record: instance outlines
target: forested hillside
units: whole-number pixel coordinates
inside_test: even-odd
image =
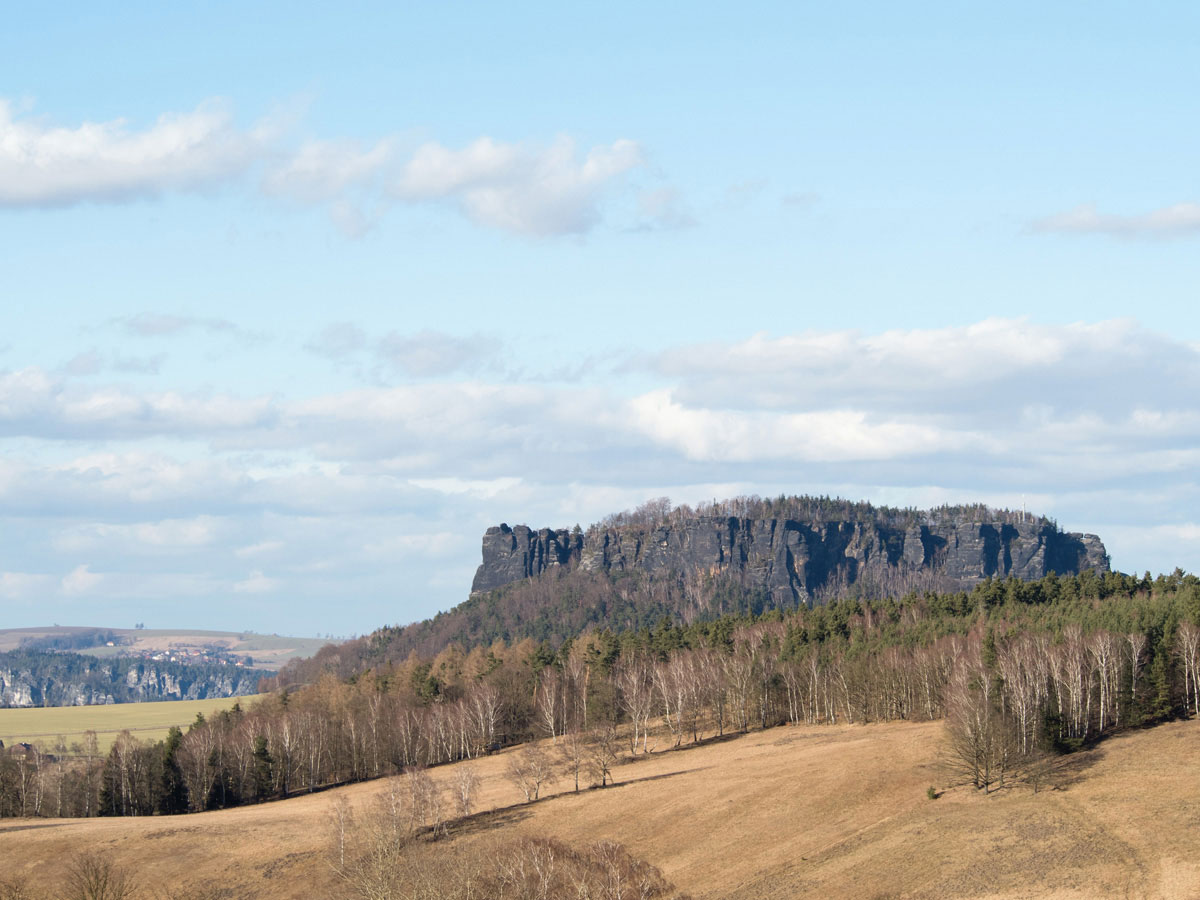
[[[1178,571],[1156,579],[1115,574],[986,581],[969,592],[915,592],[897,600],[844,599],[813,609],[777,610],[621,632],[588,629],[555,647],[529,639],[466,649],[452,644],[434,655],[381,662],[340,679],[337,659],[316,683],[198,723],[164,743],[146,744],[124,734],[107,758],[48,759],[35,748],[0,758],[0,815],[147,814],[228,806],[475,756],[535,736],[555,736],[578,776],[601,785],[618,757],[788,722],[823,723],[945,718],[966,781],[986,789],[1005,779],[1036,779],[1039,760],[1100,740],[1112,730],[1200,713],[1200,579]]]
[[[1084,572],[1103,578],[1110,569],[1103,545],[1096,536],[1064,533],[1048,518],[978,505],[946,506],[929,510],[899,509],[827,497],[742,497],[693,507],[672,505],[665,497],[604,519],[583,531],[495,527],[483,537],[483,558],[470,599],[450,610],[412,625],[384,627],[361,639],[323,649],[311,659],[292,662],[282,671],[279,684],[305,683],[327,670],[344,676],[416,653],[427,657],[454,643],[470,648],[502,640],[510,643],[528,638],[556,646],[589,626],[620,632],[648,627],[665,618],[684,625],[729,615],[751,615],[823,604],[833,599],[878,599],[925,591],[951,592],[1007,576],[1028,580]]]

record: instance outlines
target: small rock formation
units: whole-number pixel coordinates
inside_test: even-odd
[[[641,527],[591,528],[587,533],[503,525],[488,528],[482,542],[482,561],[473,580],[472,593],[485,592],[559,567],[611,573],[639,569],[651,574],[730,575],[747,587],[767,590],[775,604],[810,604],[830,587],[847,586],[865,578],[894,583],[906,576],[933,576],[965,588],[991,576],[1034,580],[1051,573],[1075,574],[1085,570],[1109,572],[1109,560],[1102,541],[1092,534],[1064,533],[1048,520],[997,514],[991,521],[975,515],[961,517],[880,510],[875,520],[804,521],[788,518],[753,518],[701,516]]]

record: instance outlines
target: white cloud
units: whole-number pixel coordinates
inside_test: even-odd
[[[238,548],[234,551],[236,556],[240,558],[245,558],[265,554],[274,553],[282,549],[286,546],[284,542],[276,540],[269,540]]]
[[[281,581],[265,576],[261,570],[253,570],[248,577],[233,584],[234,593],[242,593],[257,594],[274,592],[280,587]]]
[[[802,462],[880,460],[979,447],[984,443],[974,436],[920,424],[891,421],[870,422],[866,413],[853,410],[834,410],[806,413],[743,412],[690,408],[673,399],[669,391],[659,390],[635,398],[630,404],[631,418],[638,429],[659,445],[670,446],[691,460],[745,462],[778,459]]]
[[[688,228],[696,225],[697,221],[678,190],[672,187],[664,187],[642,192],[638,199],[639,213],[646,228],[669,230]]]
[[[54,587],[55,580],[48,576],[34,573],[14,572],[5,571],[0,573],[0,597],[12,600],[19,600],[36,599],[50,593]]]
[[[676,394],[686,402],[718,407],[761,409],[846,408],[916,412],[979,418],[1021,414],[1031,407],[1127,414],[1151,400],[1167,409],[1190,409],[1200,384],[1200,355],[1195,348],[1166,336],[1149,332],[1126,320],[1046,326],[1021,319],[992,319],[966,326],[935,329],[887,331],[873,335],[855,331],[811,332],[775,337],[760,333],[742,341],[677,347],[642,362],[645,367],[677,382]]]
[[[190,113],[163,114],[151,127],[131,130],[126,121],[86,122],[74,127],[54,126],[33,117],[16,115],[10,102],[0,99],[0,208],[67,206],[83,202],[111,202],[158,195],[168,190],[193,190],[222,184],[245,171],[262,152],[263,133],[238,131],[227,106],[216,101],[206,102]]]
[[[199,330],[215,333],[240,333],[240,329],[231,321],[218,318],[209,318],[148,312],[115,318],[109,322],[128,334],[139,337],[156,337],[169,336]]]
[[[485,334],[457,335],[426,329],[412,333],[390,332],[378,338],[369,338],[363,330],[353,323],[341,322],[326,326],[305,344],[305,350],[332,361],[340,367],[354,370],[362,380],[377,383],[387,383],[390,375],[398,374],[413,377],[433,377],[497,369],[501,344],[497,338]]]
[[[457,150],[431,141],[406,154],[398,140],[389,138],[369,146],[343,141],[314,141],[264,176],[264,190],[273,195],[308,204],[334,203],[333,211],[355,231],[371,223],[387,203],[449,203],[479,224],[526,235],[542,236],[585,233],[599,221],[601,195],[627,173],[643,165],[642,152],[635,142],[624,139],[589,149],[580,160],[573,140],[563,136],[544,147],[502,142],[484,136]]]
[[[1116,237],[1171,238],[1200,234],[1200,203],[1178,203],[1142,214],[1125,215],[1101,213],[1094,204],[1081,205],[1073,209],[1036,220],[1032,224],[1033,231],[1087,234],[1099,234]]]
[[[490,499],[507,492],[521,485],[522,479],[518,477],[503,477],[485,480],[472,480],[453,477],[413,479],[409,482],[418,487],[445,494],[464,495],[482,499]]]
[[[57,548],[68,552],[101,549],[135,554],[150,551],[205,547],[214,543],[221,529],[221,521],[213,516],[202,515],[186,519],[174,518],[148,522],[124,523],[97,522],[74,526],[67,529],[54,540]]]
[[[90,567],[86,564],[78,566],[68,574],[62,578],[61,585],[63,594],[70,596],[78,596],[90,593],[104,580],[104,576],[90,571]]]
[[[128,388],[109,386],[85,387],[74,385],[39,368],[30,367],[16,372],[0,373],[0,436],[25,435],[68,438],[134,436],[156,434],[210,434],[265,425],[276,413],[276,401],[270,397],[243,399],[226,394],[163,392],[137,392]]]
[[[433,140],[410,150],[396,135],[368,143],[345,138],[312,139],[290,148],[280,124],[267,119],[246,130],[237,126],[228,103],[209,99],[191,112],[162,114],[153,124],[139,128],[121,119],[60,127],[29,115],[18,115],[11,103],[0,98],[0,208],[54,208],[87,202],[110,203],[230,185],[252,171],[261,173],[260,186],[264,194],[299,204],[327,206],[336,224],[353,237],[366,232],[392,205],[449,204],[478,224],[520,234],[539,236],[578,234],[590,230],[600,220],[602,199],[627,173],[644,165],[639,144],[624,138],[578,153],[573,139],[563,136],[544,146],[481,137],[456,150]],[[203,322],[170,316],[129,323],[140,334],[163,334]]]
[[[305,345],[306,350],[332,360],[341,360],[365,348],[367,341],[364,331],[353,323],[341,322],[328,325]]]
[[[599,218],[598,201],[601,190],[614,180],[643,164],[642,151],[635,142],[624,139],[590,149],[581,161],[577,160],[574,141],[564,136],[542,149],[498,142],[485,136],[459,151],[432,142],[419,147],[405,166],[398,182],[391,186],[393,194],[403,200],[449,200],[460,206],[470,217],[481,224],[525,234],[544,235],[579,233],[589,230]]]
[[[459,371],[476,372],[497,355],[500,345],[498,340],[482,335],[460,337],[439,332],[426,330],[411,334],[389,333],[375,344],[376,357],[392,368],[411,376],[439,376]]]
[[[396,166],[400,148],[394,139],[385,139],[367,148],[356,142],[344,140],[307,141],[296,153],[268,171],[263,180],[263,188],[267,193],[304,203],[317,204],[330,202],[350,191],[377,184],[385,174]]]

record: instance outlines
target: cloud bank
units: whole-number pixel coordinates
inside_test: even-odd
[[[674,347],[625,364],[625,377],[595,385],[566,381],[515,381],[504,374],[503,347],[483,336],[395,334],[373,339],[349,323],[333,324],[308,345],[330,359],[360,358],[393,366],[404,382],[292,397],[190,391],[148,391],[30,367],[0,374],[0,434],[14,440],[0,463],[0,507],[10,541],[7,570],[0,569],[0,594],[22,603],[115,602],[114,598],[204,598],[214,611],[244,616],[234,597],[254,597],[256,616],[307,599],[319,611],[329,598],[357,597],[358,628],[425,615],[464,598],[484,526],[502,521],[571,526],[662,494],[687,502],[739,493],[826,492],[902,505],[971,500],[1030,507],[1107,538],[1117,566],[1157,569],[1200,565],[1200,530],[1193,512],[1200,497],[1200,354],[1194,346],[1124,321],[1047,325],[1012,319],[988,319],[966,327],[884,332],[812,332]],[[400,596],[400,607],[375,599]]]

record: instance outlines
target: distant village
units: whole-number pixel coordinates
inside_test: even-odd
[[[218,645],[210,646],[174,645],[166,650],[138,649],[121,650],[118,655],[122,657],[140,659],[150,661],[234,666],[245,668],[253,667],[254,661],[250,655],[232,653],[227,649]],[[108,641],[105,646],[112,647],[120,646],[116,641]]]

